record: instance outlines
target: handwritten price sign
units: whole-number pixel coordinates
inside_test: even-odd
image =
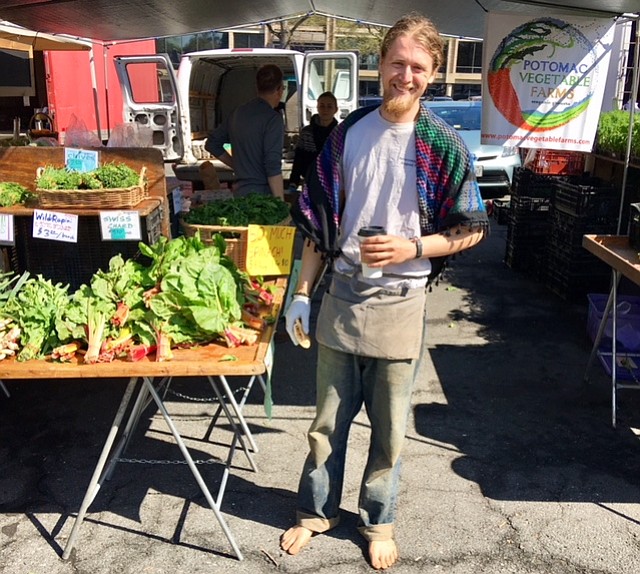
[[[247,272],[253,276],[266,276],[289,275],[292,264],[292,254],[296,227],[290,226],[268,226],[248,225]]]
[[[77,243],[78,216],[74,214],[69,214],[35,209],[33,213],[33,220],[32,235],[34,238],[73,243]]]
[[[98,168],[99,162],[99,151],[70,148],[65,148],[65,164],[67,168],[73,171],[84,172],[92,171]]]
[[[100,212],[100,220],[102,240],[141,240],[141,229],[139,212],[127,210],[125,211],[110,211]]]

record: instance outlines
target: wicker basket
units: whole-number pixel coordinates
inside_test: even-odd
[[[225,237],[226,245],[226,250],[225,254],[231,259],[240,270],[246,270],[246,262],[248,239],[248,227],[244,226],[240,227],[203,225],[195,224],[189,224],[181,220],[180,222],[185,236],[192,237],[199,231],[201,241],[207,245],[213,244],[213,236],[218,233],[223,234],[226,236],[232,234],[232,237]]]
[[[69,208],[110,209],[133,207],[146,198],[148,193],[147,184],[145,176],[146,167],[142,166],[140,173],[138,185],[125,188],[113,188],[86,190],[48,190],[36,188],[35,192],[38,206],[43,207]]]

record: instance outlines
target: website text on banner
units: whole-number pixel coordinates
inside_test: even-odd
[[[611,19],[553,15],[533,19],[521,15],[489,13],[487,17],[483,63],[483,108],[481,142],[487,144],[591,152],[598,124],[592,120],[600,114],[613,41],[614,25]]]

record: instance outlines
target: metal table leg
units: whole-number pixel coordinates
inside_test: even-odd
[[[65,561],[68,559],[71,552],[75,545],[79,532],[87,511],[100,489],[104,478],[103,470],[107,461],[118,432],[121,423],[136,386],[137,381],[137,377],[131,377],[127,386],[123,397],[112,424],[110,430],[86,492],[69,537],[64,549],[62,557]]]
[[[584,375],[584,381],[586,384],[589,380],[589,373],[597,354],[600,343],[605,331],[609,316],[613,307],[613,301],[614,291],[613,286],[617,286],[620,280],[620,274],[612,270],[612,284],[607,301],[592,348]]]
[[[239,560],[243,560],[243,556],[226,522],[219,509],[219,503],[214,500],[206,484],[198,470],[183,440],[164,405],[160,397],[154,388],[151,380],[145,378],[144,383],[157,405],[172,433],[181,451],[183,456],[202,492],[213,511],[223,531],[233,550]]]
[[[234,435],[230,449],[230,455],[235,451],[236,441],[240,442],[240,444],[244,452],[253,471],[257,471],[257,465],[256,465],[250,450],[245,444],[243,436],[244,429],[239,429],[231,412],[224,399],[225,397],[218,387],[214,377],[208,375],[208,379],[214,391],[219,402],[220,406],[233,430]],[[227,470],[231,463],[231,459],[228,459]],[[229,396],[229,392],[227,390],[227,396]],[[228,384],[226,389],[229,389]]]
[[[236,400],[226,379],[222,374],[216,377],[221,383],[223,387],[225,395],[226,395],[233,409],[233,411],[241,427],[245,437],[246,437],[253,452],[257,453],[258,449],[257,445],[242,413],[242,408]],[[215,385],[211,376],[209,379],[215,387]],[[254,379],[250,382],[253,384]]]

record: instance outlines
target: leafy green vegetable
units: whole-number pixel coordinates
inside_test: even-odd
[[[30,274],[27,270],[23,274],[19,276],[13,271],[9,271],[7,272],[0,272],[0,318],[3,318],[3,305],[19,291],[28,278]]]
[[[21,350],[17,357],[17,361],[26,361],[31,359],[38,358],[47,353],[60,343],[55,327],[56,322],[64,312],[68,304],[68,297],[67,292],[70,285],[55,284],[39,275],[37,277],[27,279],[17,293],[7,301],[2,310],[4,316],[13,318],[21,330]]]
[[[89,285],[83,285],[74,293],[66,310],[56,323],[57,332],[61,341],[86,340],[88,347],[84,359],[84,363],[93,363],[114,358],[108,354],[117,349],[113,342],[121,341],[126,342],[130,340],[129,332],[125,325],[133,315],[132,309],[143,310],[143,288],[141,284],[142,275],[140,265],[132,260],[124,260],[120,254],[111,258],[108,271],[98,270],[92,277]]]
[[[630,114],[628,111],[616,110],[602,113],[599,117],[597,135],[597,150],[600,152],[608,152],[616,154],[622,158],[626,152],[630,121]],[[634,114],[634,124],[632,132],[631,151],[631,156],[640,157],[640,116]]]
[[[157,348],[157,360],[166,360],[165,350],[168,346],[167,339],[176,344],[212,341],[232,323],[239,320],[241,313],[240,293],[234,274],[224,263],[228,263],[216,245],[206,247],[198,236],[190,237],[182,236],[170,241],[163,238],[151,247],[140,243],[141,252],[152,259],[152,263],[148,268],[148,277],[156,283],[153,292],[147,300],[148,311],[142,322],[134,327],[140,335],[148,334],[145,343],[149,344],[148,335],[153,334]]]
[[[92,171],[82,172],[71,170],[65,167],[54,167],[50,165],[45,166],[36,180],[36,188],[50,190],[68,190],[128,188],[139,184],[140,174],[135,171],[124,163],[116,164],[108,163]]]
[[[7,207],[12,205],[21,204],[32,197],[34,197],[30,190],[20,184],[13,182],[0,182],[0,207]]]
[[[245,226],[249,224],[266,225],[275,225],[286,219],[289,215],[289,205],[278,198],[271,196],[256,194],[249,195],[225,200],[212,201],[203,205],[192,208],[184,217],[185,222],[191,224],[222,226]]]

